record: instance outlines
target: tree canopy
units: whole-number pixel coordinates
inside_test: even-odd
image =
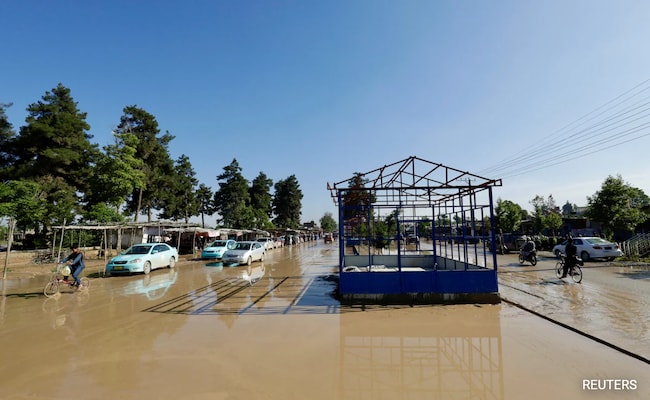
[[[648,217],[647,209],[650,204],[650,200],[646,194],[640,189],[632,186],[624,181],[620,175],[607,177],[603,183],[600,190],[596,192],[593,196],[588,197],[588,210],[586,214],[589,218],[600,223],[605,233],[608,237],[612,237],[616,230],[633,231],[636,226],[646,221]]]

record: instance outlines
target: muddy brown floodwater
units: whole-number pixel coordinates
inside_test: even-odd
[[[234,267],[197,260],[180,261],[175,269],[155,270],[149,275],[102,278],[92,274],[88,292],[65,292],[49,300],[42,295],[45,276],[17,279],[5,285],[0,310],[0,399],[15,399],[363,399],[646,399],[650,397],[650,365],[506,302],[497,305],[397,306],[344,307],[334,298],[337,246],[320,242],[272,250],[263,263]]]

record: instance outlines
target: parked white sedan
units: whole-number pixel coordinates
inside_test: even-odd
[[[225,264],[229,264],[234,263],[251,265],[254,260],[264,261],[266,249],[262,243],[255,241],[238,241],[234,249],[226,251],[222,257],[222,262]]]
[[[590,259],[603,258],[611,261],[618,257],[622,256],[623,254],[618,245],[598,237],[574,237],[574,243],[577,249],[577,256],[581,258],[584,261],[589,261]],[[565,254],[565,248],[568,241],[564,241],[553,248],[553,252],[558,258],[561,254]]]
[[[266,251],[271,250],[275,248],[274,241],[272,238],[268,237],[266,238],[258,238],[257,241],[261,243],[265,248]]]

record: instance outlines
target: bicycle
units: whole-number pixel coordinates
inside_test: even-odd
[[[568,274],[575,283],[580,283],[583,276],[581,266],[585,264],[582,259],[578,257],[575,257],[576,261],[573,265],[568,272]],[[560,254],[560,261],[557,262],[555,269],[557,278],[562,278],[564,266],[566,262],[566,257],[564,254]]]
[[[56,256],[56,255],[50,252],[41,252],[36,254],[32,260],[32,263],[37,264],[52,263],[57,261]]]
[[[56,269],[53,273],[51,277],[50,281],[48,281],[44,288],[44,295],[49,298],[54,296],[60,292],[62,286],[66,285],[75,288],[75,281],[73,277],[69,276],[69,279],[65,279],[65,277],[62,270],[65,264],[58,263]],[[90,280],[86,277],[80,278],[81,285],[79,286],[79,290],[87,290],[90,285]],[[72,275],[69,272],[68,275]]]

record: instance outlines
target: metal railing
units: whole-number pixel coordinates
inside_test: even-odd
[[[621,249],[626,256],[631,257],[635,256],[638,257],[642,257],[650,254],[650,233],[645,233],[641,234],[638,234],[627,240],[621,243]]]

